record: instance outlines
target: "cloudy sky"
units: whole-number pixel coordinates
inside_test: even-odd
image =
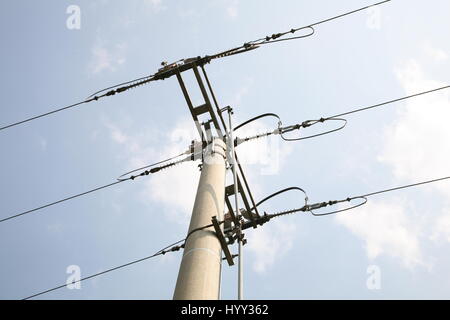
[[[162,62],[215,53],[257,38],[319,21],[369,4],[364,0],[278,1],[235,0],[193,1],[150,0],[144,1],[19,1],[0,2],[1,64],[2,68],[0,126],[85,99],[89,94],[108,86],[156,72]],[[380,7],[317,26],[313,37],[273,45],[211,63],[206,67],[221,106],[233,105],[236,123],[265,112],[277,112],[285,125],[323,117],[450,84],[450,45],[448,41],[450,3],[444,0],[424,1],[394,0]],[[257,229],[247,231],[248,244],[245,248],[245,297],[249,299],[383,299],[450,298],[450,182],[439,183],[371,197],[364,207],[333,216],[316,217],[306,214],[286,216]],[[1,132],[0,218],[109,183],[124,172],[184,151],[197,133],[176,80],[171,78]],[[129,182],[0,224],[0,299],[19,299],[66,282],[68,266],[79,266],[82,277],[152,254],[167,245],[185,237],[199,176],[197,163],[188,163],[143,179]],[[345,130],[313,139],[288,143],[276,138],[256,141],[238,149],[256,200],[285,187],[298,186],[306,189],[311,202],[340,199],[392,187],[450,175],[449,92],[439,92],[350,116]],[[39,297],[43,299],[171,299],[181,257],[179,251],[80,283],[81,290],[62,289]],[[262,210],[273,212],[302,206],[302,194],[289,193],[271,201]],[[222,298],[236,299],[237,269],[223,264]],[[240,133],[244,135],[275,128],[276,123],[264,120]],[[80,28],[70,29],[71,4],[80,8]],[[329,123],[302,134],[333,127]]]

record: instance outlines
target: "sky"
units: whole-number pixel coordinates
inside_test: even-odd
[[[236,0],[192,1],[151,0],[109,1],[17,1],[0,2],[1,65],[1,91],[0,126],[80,101],[97,90],[156,72],[162,62],[216,53],[274,33],[309,24],[373,3],[365,0],[277,1]],[[234,124],[266,112],[276,112],[286,125],[336,114],[450,84],[450,44],[448,40],[450,3],[444,0],[422,1],[394,0],[382,6],[317,26],[313,37],[280,43],[212,62],[206,68],[220,105],[234,107]],[[244,298],[249,299],[450,299],[450,182],[442,182],[370,197],[366,206],[332,216],[316,217],[306,213],[284,216],[246,234],[249,243],[244,247]],[[184,152],[197,133],[176,79],[170,78],[18,126],[0,132],[0,219],[113,181],[126,171]],[[186,163],[142,179],[124,183],[0,224],[0,299],[20,299],[65,283],[77,267],[82,277],[153,254],[165,246],[185,237],[200,173],[196,163]],[[335,133],[297,142],[284,142],[277,136],[252,142],[238,149],[255,200],[286,187],[297,186],[306,190],[311,203],[339,199],[449,175],[450,147],[450,94],[443,91],[347,116],[347,128]],[[175,252],[82,282],[79,289],[65,288],[43,295],[39,299],[172,299],[182,252]],[[270,213],[303,206],[303,195],[290,192],[272,201],[260,210]],[[221,298],[237,298],[237,268],[223,264]],[[248,127],[239,134],[245,135],[276,129],[276,123],[268,118]],[[304,135],[335,127],[330,123],[300,132]],[[73,28],[73,7],[80,11],[79,28]]]

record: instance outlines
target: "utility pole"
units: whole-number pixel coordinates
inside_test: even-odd
[[[222,252],[229,266],[234,265],[234,256],[228,247],[238,239],[240,246],[246,244],[240,231],[241,223],[237,198],[239,196],[245,211],[248,212],[249,226],[257,228],[257,220],[260,216],[242,168],[239,162],[234,146],[227,148],[226,141],[229,131],[221,113],[232,108],[220,108],[205,70],[204,65],[210,61],[213,57],[195,57],[171,64],[163,63],[163,67],[155,75],[155,79],[162,80],[175,75],[177,79],[198,132],[201,139],[202,169],[190,224],[185,242],[184,250],[173,298],[177,300],[195,300],[220,299],[220,288],[222,257]],[[184,72],[193,72],[204,101],[195,107],[182,76]],[[226,186],[226,162],[227,157],[232,164],[234,182]],[[242,298],[242,285],[239,285],[238,297]],[[224,209],[225,205],[229,216],[224,220]],[[235,208],[233,208],[231,197],[235,198]],[[237,279],[242,284],[242,272]],[[193,150],[197,145],[193,140],[192,145]],[[198,153],[193,151],[193,160]],[[242,247],[239,248],[240,254],[242,254]],[[228,140],[234,140],[229,135]],[[242,257],[240,260],[242,268]]]
[[[197,192],[186,242],[177,280],[174,296],[174,300],[215,300],[219,299],[222,254],[221,245],[212,227],[196,230],[210,224],[213,216],[223,222],[223,217],[225,190],[225,176],[226,144],[219,138],[213,138],[206,147]]]

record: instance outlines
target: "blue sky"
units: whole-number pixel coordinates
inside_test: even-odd
[[[139,1],[19,1],[0,2],[1,64],[2,69],[0,126],[81,100],[101,88],[156,72],[161,62],[218,52],[266,35],[305,25],[372,3],[360,0],[284,1],[177,1],[161,0]],[[448,84],[450,62],[448,37],[450,4],[443,0],[430,2],[393,0],[376,11],[363,12],[318,26],[313,37],[274,45],[211,63],[206,67],[221,105],[235,107],[235,124],[265,112],[277,112],[287,125],[338,113]],[[341,215],[318,218],[306,214],[292,215],[247,232],[249,244],[245,248],[245,297],[249,299],[434,299],[450,298],[450,189],[447,181],[414,189],[372,197],[366,206]],[[3,217],[114,181],[121,173],[184,151],[196,133],[177,81],[172,78],[1,132],[0,212]],[[18,299],[66,282],[69,265],[79,265],[82,277],[150,254],[185,236],[199,175],[196,163],[182,165],[147,178],[124,184],[0,224],[0,299]],[[290,144],[275,138],[253,142],[239,151],[256,199],[285,187],[298,186],[306,189],[312,202],[342,198],[447,175],[450,158],[449,93],[438,93],[347,117],[348,127],[334,134]],[[46,299],[171,299],[181,257],[180,251],[83,282],[80,290],[62,289],[39,298]],[[237,269],[223,265],[222,298],[236,299]],[[264,207],[267,212],[300,207],[302,198],[289,193]],[[69,30],[66,26],[68,5],[78,5],[81,10],[81,29]],[[368,267],[379,267],[381,289],[367,289]],[[259,123],[245,133],[274,128],[270,120]]]

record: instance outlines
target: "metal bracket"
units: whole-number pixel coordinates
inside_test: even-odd
[[[181,76],[181,72],[186,71],[183,67],[183,70],[175,69],[175,73],[192,116],[195,122],[198,131],[200,135],[202,135],[201,128],[199,122],[199,116],[204,114],[208,114],[209,118],[213,125],[219,137],[223,138],[222,130],[219,124],[211,104],[211,102],[197,67],[194,62],[187,70],[192,69],[205,102],[198,106],[194,106],[192,102],[185,84]]]
[[[229,265],[230,266],[234,265],[233,257],[232,256],[230,252],[223,233],[220,227],[220,225],[218,221],[216,216],[212,216],[212,223],[216,233],[218,239],[221,245],[223,251],[225,255],[227,261]]]

